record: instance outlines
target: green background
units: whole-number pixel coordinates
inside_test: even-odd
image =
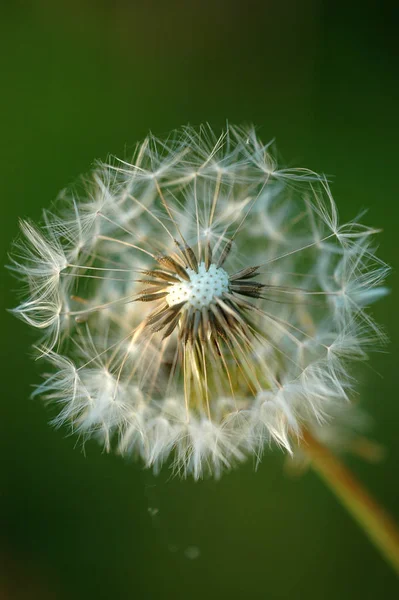
[[[256,123],[264,140],[275,137],[283,161],[333,175],[333,191],[343,219],[354,217],[362,208],[369,208],[365,221],[384,230],[380,237],[380,256],[396,267],[398,252],[398,123],[399,79],[395,53],[398,17],[388,3],[297,1],[244,2],[203,0],[156,2],[74,0],[37,0],[33,3],[15,1],[2,8],[0,31],[0,167],[2,264],[7,263],[7,250],[18,230],[17,217],[37,218],[60,190],[89,168],[93,159],[112,153],[121,156],[150,130],[160,136],[183,124],[207,122],[219,129],[226,123]],[[395,575],[312,471],[297,479],[283,472],[284,455],[277,451],[267,453],[257,473],[251,462],[215,483],[171,480],[167,471],[157,478],[140,466],[103,453],[95,443],[89,443],[83,456],[74,439],[47,426],[48,412],[39,402],[30,400],[31,385],[39,380],[40,367],[28,356],[35,333],[4,311],[15,304],[15,281],[2,269],[1,351],[2,355],[1,431],[1,571],[0,596],[8,599],[197,598],[345,599],[392,598],[397,590]],[[378,466],[347,459],[352,468],[394,515],[399,518],[397,372],[399,328],[396,288],[398,276],[395,270],[389,280],[394,293],[374,307],[374,314],[392,338],[387,353],[376,353],[362,370],[361,398],[375,420],[372,436],[388,448],[386,460]],[[192,547],[199,548],[200,556],[191,559]]]

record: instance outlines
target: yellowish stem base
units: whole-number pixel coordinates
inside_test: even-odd
[[[359,483],[348,469],[322,444],[308,431],[304,429],[302,439],[302,447],[310,459],[313,467],[336,495],[363,529],[371,540],[385,557],[399,575],[399,529],[393,520],[377,502],[373,499],[365,488]]]

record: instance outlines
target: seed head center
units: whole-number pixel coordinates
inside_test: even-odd
[[[188,267],[186,270],[190,279],[187,281],[184,280],[169,287],[169,292],[165,299],[170,307],[185,301],[187,304],[195,309],[199,310],[210,305],[214,297],[220,297],[229,290],[229,277],[226,271],[222,268],[218,267],[212,263],[207,271],[204,261],[198,265],[198,273]]]

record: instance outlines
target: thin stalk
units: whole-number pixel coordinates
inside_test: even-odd
[[[309,457],[314,468],[362,528],[399,576],[399,529],[394,521],[353,475],[345,465],[322,444],[312,436],[309,431],[303,430],[303,449]]]

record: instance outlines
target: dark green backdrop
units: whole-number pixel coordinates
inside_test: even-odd
[[[395,266],[399,248],[398,123],[399,77],[394,55],[398,18],[388,3],[324,3],[319,0],[246,2],[209,0],[155,2],[80,0],[37,0],[33,3],[15,1],[2,9],[0,30],[0,164],[2,264],[11,240],[16,236],[18,216],[37,219],[59,190],[109,152],[121,155],[150,129],[159,136],[182,124],[207,122],[222,128],[226,118],[233,123],[255,122],[265,140],[275,136],[283,159],[334,175],[333,191],[343,218],[351,218],[367,206],[366,222],[382,228],[379,255]],[[277,451],[267,454],[256,474],[250,463],[216,483],[169,480],[167,472],[158,478],[118,458],[104,455],[95,444],[87,444],[85,457],[63,431],[53,431],[47,426],[48,412],[39,402],[30,400],[31,385],[38,381],[40,368],[28,356],[34,334],[4,310],[15,304],[15,283],[4,269],[1,274],[4,305],[1,311],[2,392],[1,397],[1,520],[2,599],[201,598],[341,599],[392,598],[397,581],[377,552],[312,472],[297,480],[283,473],[283,456]],[[389,280],[394,292],[375,307],[374,313],[392,337],[388,353],[375,354],[362,371],[361,397],[375,419],[373,437],[387,446],[386,462],[376,467],[349,459],[350,465],[392,512],[399,518],[398,447],[398,301],[395,291],[398,276],[395,271]]]

